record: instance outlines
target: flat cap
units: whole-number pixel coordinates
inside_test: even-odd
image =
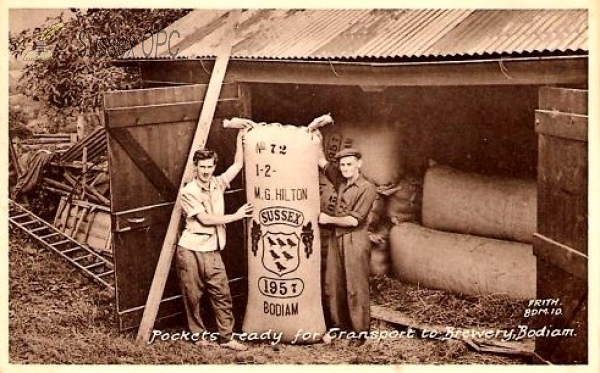
[[[362,155],[357,149],[353,148],[345,148],[347,149],[343,149],[340,151],[335,155],[335,159],[339,159],[347,156],[354,156],[360,159],[362,156]]]

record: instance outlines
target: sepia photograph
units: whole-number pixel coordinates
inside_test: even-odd
[[[564,366],[590,372],[597,366],[598,326],[591,321],[597,310],[597,265],[587,264],[592,245],[590,144],[593,136],[593,69],[590,58],[594,31],[591,5],[567,8],[441,7],[346,8],[254,7],[173,8],[130,7],[125,3],[113,8],[7,8],[6,95],[6,245],[7,351],[0,370],[10,372],[38,365],[195,365],[271,365],[446,366]]]

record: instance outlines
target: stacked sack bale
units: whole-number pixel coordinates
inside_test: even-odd
[[[389,274],[391,263],[390,244],[389,239],[391,229],[396,225],[407,222],[415,222],[419,221],[420,217],[422,189],[422,183],[418,178],[407,176],[400,179],[394,186],[382,186],[378,187],[378,198],[375,202],[370,214],[368,223],[372,245],[371,258],[371,273],[377,275],[385,275]]]
[[[394,275],[401,280],[457,293],[476,295],[501,293],[517,299],[533,299],[536,293],[536,262],[531,243],[537,222],[537,189],[535,181],[481,175],[462,172],[444,166],[434,165],[425,173],[422,208],[422,226],[414,223],[404,222],[394,227],[390,233],[391,252]]]
[[[379,192],[387,197],[386,211],[385,212],[387,217],[394,226],[404,222],[415,222],[420,220],[420,215],[422,200],[422,191],[423,185],[422,181],[415,177],[410,176],[406,176],[399,181],[397,185]]]

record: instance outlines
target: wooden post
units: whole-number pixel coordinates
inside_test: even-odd
[[[84,235],[82,239],[82,242],[87,242],[91,228],[95,218],[96,214],[97,214],[95,206],[92,206],[89,211],[88,214],[87,223],[86,225],[83,233]]]
[[[103,195],[94,188],[86,184],[81,183],[81,187],[85,189],[91,199],[106,206],[110,206],[110,200]],[[70,172],[66,171],[63,175],[66,181],[68,182],[75,188],[78,183],[74,176]]]
[[[226,29],[221,48],[218,52],[207,90],[189,155],[187,160],[182,179],[159,258],[140,325],[138,330],[137,341],[144,344],[148,339],[156,317],[170,269],[175,247],[182,210],[181,205],[181,189],[184,185],[184,181],[189,180],[193,172],[193,154],[195,149],[201,148],[205,145],[213,118],[230,57],[232,48],[232,44],[235,39],[235,30],[240,10],[230,10],[228,19],[229,27]]]
[[[60,218],[62,215],[63,210],[66,206],[67,202],[66,197],[62,196],[60,200],[59,205],[57,209],[55,218],[53,222],[54,227],[58,227],[59,221],[60,223]]]
[[[113,252],[113,251],[111,247],[112,241],[112,232],[109,231],[109,235],[106,241],[106,243],[104,249],[105,251],[109,252],[112,258]]]
[[[17,177],[18,179],[22,173],[22,169],[15,150],[13,142],[11,137],[9,137],[9,145],[10,159],[13,164]]]
[[[80,208],[79,206],[72,206],[72,208],[67,217],[67,222],[66,220],[64,232],[67,236],[71,237],[75,228],[76,224],[76,220],[73,220],[73,224],[70,228],[68,221],[71,216],[75,217],[75,218],[79,216]]]
[[[77,138],[79,141],[85,138],[85,134],[87,130],[87,126],[88,126],[86,119],[84,116],[84,114],[80,113],[77,117],[77,126],[76,124],[77,132]]]
[[[106,206],[110,206],[110,200],[100,193],[94,188],[85,184],[82,184],[83,188],[90,194],[90,197],[94,197],[91,199],[94,199],[98,201]]]
[[[77,183],[75,178],[69,171],[65,171],[63,174],[64,177],[67,182],[71,184],[72,187],[75,188]]]
[[[83,165],[82,174],[82,181],[81,196],[81,200],[85,200],[85,187],[87,179],[87,169],[88,171],[87,164],[87,146],[83,146],[82,157],[82,161]]]
[[[556,313],[552,311],[532,318],[530,328],[540,329],[573,331],[573,335],[562,334],[552,338],[547,335],[535,338],[535,349],[538,356],[553,364],[587,364],[589,335],[588,320],[592,318],[589,308],[589,277],[596,277],[589,269],[589,249],[588,235],[590,231],[588,217],[589,179],[592,175],[589,168],[589,134],[588,90],[542,87],[539,92],[539,108],[535,113],[538,138],[538,170],[537,231],[533,237],[533,251],[537,261],[537,299],[559,300],[558,305],[551,304],[547,309],[561,311]]]
[[[71,194],[61,189],[55,188],[51,186],[46,184],[47,183],[42,183],[40,187],[43,189],[59,195],[62,196],[67,197]]]
[[[67,201],[65,205],[65,208],[63,209],[59,224],[57,227],[60,231],[64,233],[67,227],[67,222],[70,212],[71,207],[72,207],[68,200]]]
[[[42,180],[49,185],[56,188],[61,189],[68,193],[69,192],[72,190],[72,186],[71,188],[70,186],[44,176]]]
[[[77,221],[73,232],[71,236],[73,239],[77,240],[77,235],[79,231],[83,221],[85,220],[87,216],[89,211],[89,207],[82,207],[82,210],[80,211],[80,215]],[[79,243],[85,244],[85,243],[84,239]]]

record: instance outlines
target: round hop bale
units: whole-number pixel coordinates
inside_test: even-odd
[[[245,136],[244,152],[247,199],[254,206],[252,218],[247,222],[250,229],[248,237],[248,299],[242,330],[248,333],[282,332],[281,341],[288,343],[294,340],[299,330],[316,335],[324,335],[325,325],[321,297],[321,246],[318,219],[320,211],[318,159],[319,139],[304,127],[284,126],[276,124],[261,124],[249,130]],[[319,338],[309,338],[298,343],[317,343]]]
[[[480,175],[461,172],[445,166],[434,166],[429,169],[425,176],[423,197],[422,218],[423,225],[430,228],[447,231],[531,243],[537,224],[537,187],[534,181]]]
[[[532,246],[521,243],[439,231],[427,228],[411,223],[404,223],[392,228],[390,236],[392,267],[394,276],[401,280],[451,292],[474,295],[487,294],[504,294],[517,299],[534,299],[536,295],[536,261]]]

